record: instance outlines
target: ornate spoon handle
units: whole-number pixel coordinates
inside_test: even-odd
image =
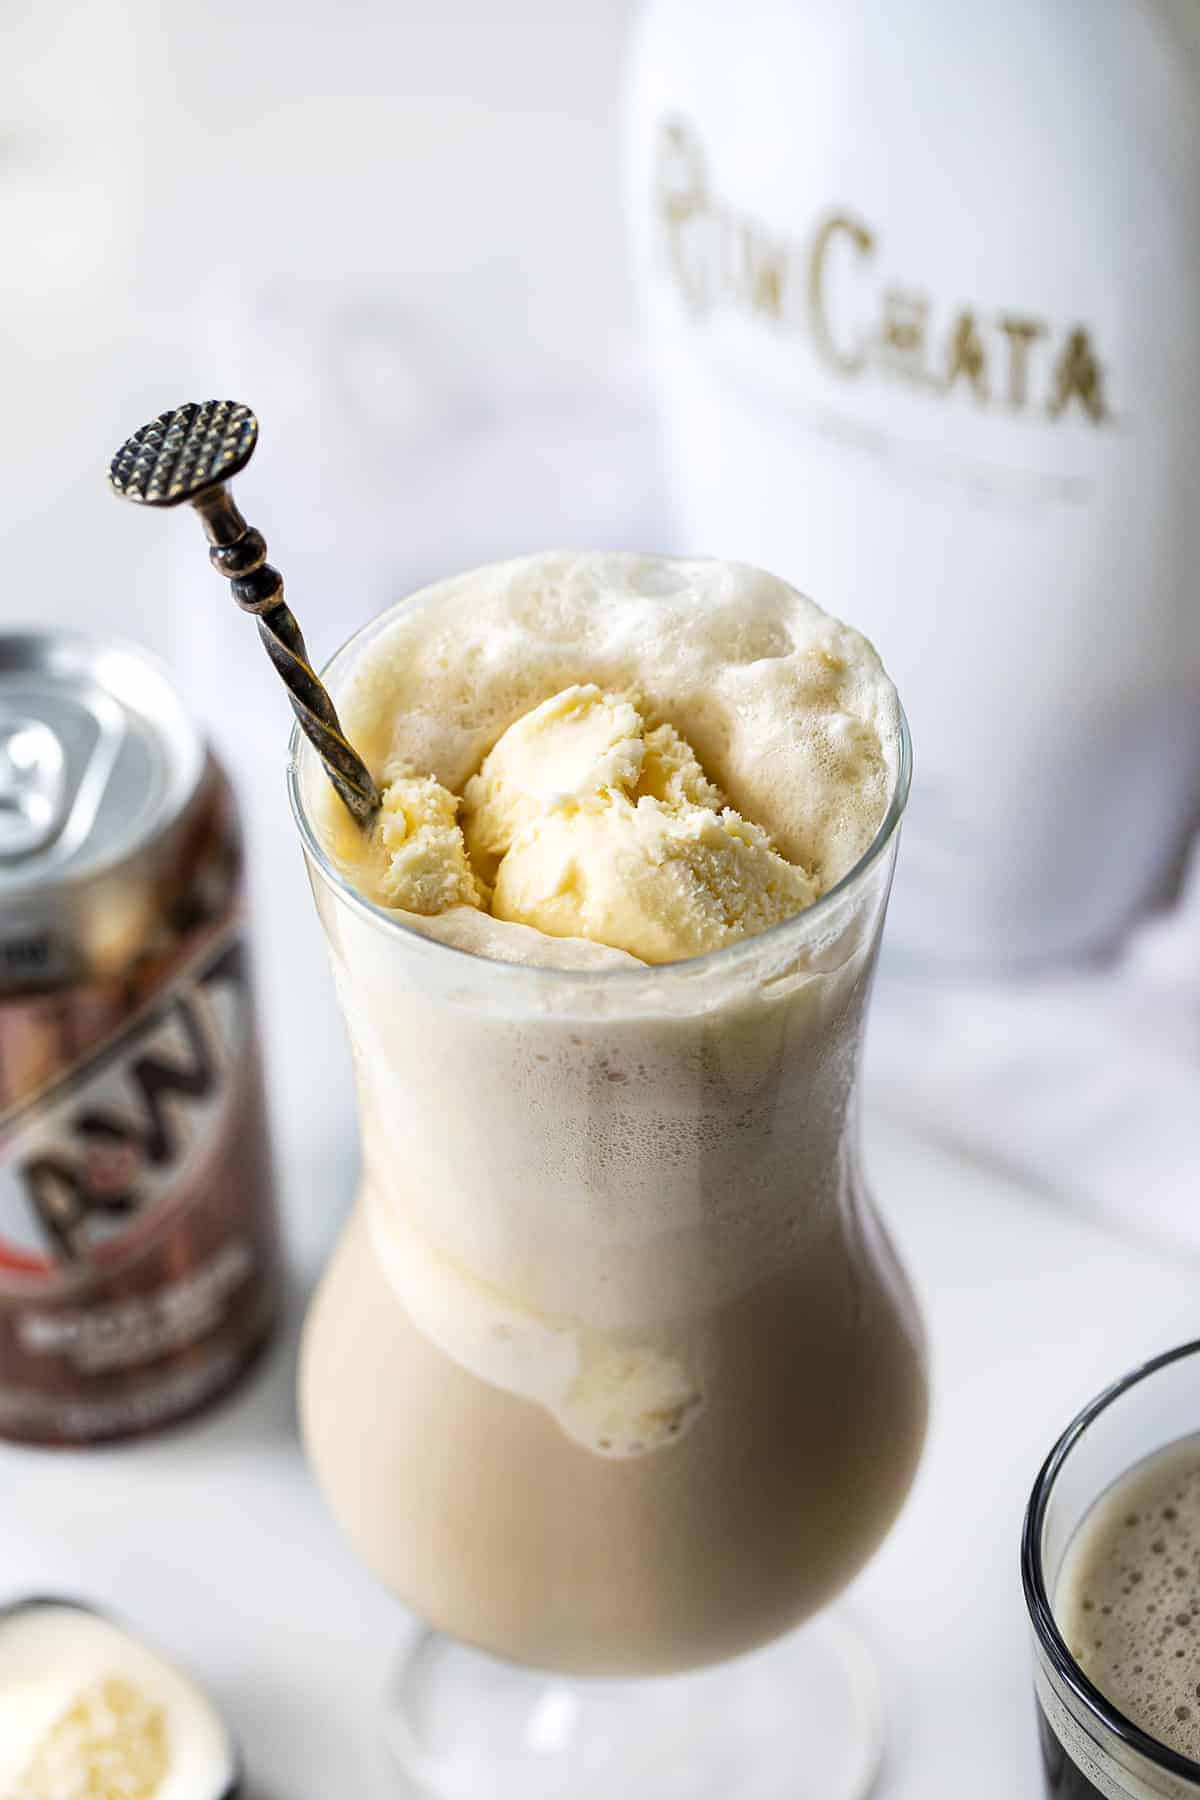
[[[245,522],[226,484],[247,465],[258,441],[258,421],[248,407],[229,401],[182,404],[137,430],[114,456],[108,477],[115,493],[137,503],[161,507],[190,503],[200,516],[210,544],[210,562],[230,583],[238,607],[256,616],[260,638],[287,689],[293,711],[345,805],[360,824],[367,825],[381,804],[378,789],[364,762],[344,736],[333,701],[312,666],[298,622],[284,600],[282,574],[266,561],[267,547],[262,534]]]

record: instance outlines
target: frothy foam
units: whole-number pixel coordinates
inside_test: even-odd
[[[417,596],[375,636],[336,695],[344,726],[380,780],[432,776],[453,794],[463,794],[502,733],[534,708],[577,683],[592,684],[635,705],[651,729],[672,727],[695,752],[705,773],[742,817],[764,828],[784,859],[813,876],[810,896],[828,891],[865,853],[884,818],[898,774],[900,728],[897,696],[869,642],[781,581],[744,565],[621,554],[550,553],[516,560],[445,582]],[[385,862],[320,785],[310,793],[318,828],[333,858],[367,897],[390,906]],[[456,945],[509,960],[565,961],[564,953],[543,957],[544,934],[509,936],[506,920],[491,922],[460,907],[446,917]],[[405,920],[433,936],[448,935],[440,920],[406,915]]]
[[[1200,1436],[1162,1451],[1120,1479],[1089,1514],[1068,1551],[1055,1595],[1055,1615],[1071,1653],[1098,1689],[1151,1737],[1200,1762]]]

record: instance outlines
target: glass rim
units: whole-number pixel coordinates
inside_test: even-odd
[[[1036,1478],[1026,1510],[1021,1543],[1021,1571],[1026,1604],[1034,1631],[1056,1674],[1101,1726],[1152,1766],[1200,1786],[1200,1762],[1170,1748],[1133,1722],[1091,1682],[1071,1653],[1053,1615],[1042,1562],[1042,1537],[1047,1509],[1058,1478],[1075,1447],[1100,1415],[1134,1388],[1175,1363],[1200,1355],[1199,1337],[1154,1356],[1118,1378],[1083,1407],[1055,1442]]]
[[[873,839],[856,863],[820,899],[762,932],[702,954],[668,963],[612,967],[576,968],[504,961],[446,942],[407,925],[395,913],[362,895],[332,861],[316,832],[302,793],[302,759],[306,750],[316,756],[297,719],[288,740],[287,783],[290,806],[306,855],[338,897],[374,926],[408,941],[416,952],[447,955],[500,973],[496,979],[553,984],[564,991],[601,988],[619,991],[644,983],[695,979],[711,971],[732,969],[770,948],[778,950],[793,938],[801,942],[872,869],[893,839],[903,817],[911,788],[913,765],[911,738],[907,717],[897,695],[900,732],[896,779],[888,807]],[[335,650],[319,671],[324,682],[345,654],[419,596],[414,595],[398,601],[359,628]]]

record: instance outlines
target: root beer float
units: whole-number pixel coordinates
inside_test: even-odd
[[[113,464],[117,490],[151,505],[194,504],[237,602],[251,614],[295,709],[289,788],[356,1061],[365,1170],[359,1202],[311,1309],[301,1356],[300,1413],[311,1462],[336,1517],[370,1568],[433,1627],[414,1651],[390,1731],[401,1761],[427,1793],[474,1791],[467,1762],[494,1793],[637,1791],[677,1703],[708,1732],[688,1754],[724,1767],[726,1712],[656,1683],[573,1684],[565,1729],[543,1744],[522,1723],[545,1712],[540,1670],[600,1677],[679,1672],[677,1681],[789,1631],[839,1592],[886,1533],[912,1481],[926,1425],[925,1348],[912,1294],[865,1185],[856,1143],[858,1056],[911,769],[899,699],[870,644],[782,582],[739,564],[618,554],[536,555],[439,584],[375,620],[317,677],[261,536],[240,515],[224,483],[246,464],[258,427],[245,407],[182,407],[134,435]],[[880,1740],[861,1655],[805,1637],[776,1667],[742,1664],[740,1677],[787,1735],[830,1798],[865,1792]]]

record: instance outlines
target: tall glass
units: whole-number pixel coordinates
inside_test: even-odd
[[[912,1295],[862,1179],[855,1098],[864,1018],[910,774],[907,736],[895,798],[873,845],[847,879],[806,912],[756,938],[687,962],[648,968],[547,969],[484,959],[425,937],[352,891],[329,856],[313,809],[321,770],[298,735],[292,745],[290,790],[357,1068],[364,1164],[359,1202],[313,1303],[302,1352],[301,1415],[309,1457],[333,1512],[367,1565],[429,1625],[393,1693],[391,1731],[418,1791],[440,1796],[636,1794],[847,1797],[868,1787],[877,1754],[877,1711],[856,1645],[835,1631],[804,1632],[766,1655],[741,1657],[805,1621],[842,1589],[882,1539],[910,1488],[927,1414],[923,1342]],[[334,695],[390,615],[348,644],[326,673]],[[735,1668],[680,1676],[738,1656]]]
[[[1151,1738],[1100,1692],[1074,1658],[1054,1617],[1054,1598],[1067,1549],[1088,1514],[1114,1482],[1155,1453],[1200,1431],[1200,1340],[1154,1358],[1105,1390],[1076,1417],[1052,1450],[1035,1483],[1026,1516],[1022,1549],[1023,1583],[1033,1631],[1036,1700],[1047,1795],[1062,1800],[1200,1800],[1200,1764]]]

